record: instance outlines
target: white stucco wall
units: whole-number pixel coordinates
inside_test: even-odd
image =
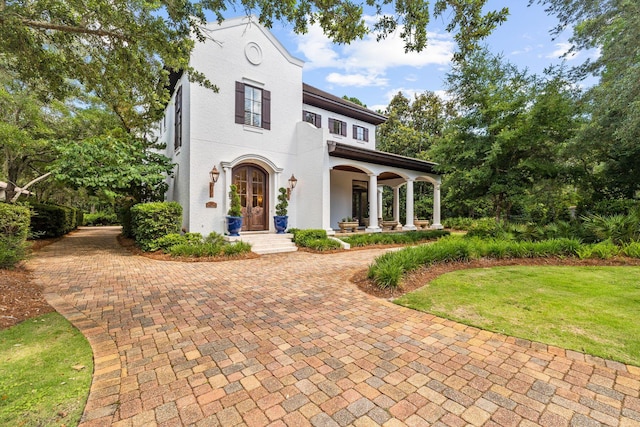
[[[186,76],[183,75],[176,85],[176,89],[173,94],[165,110],[165,114],[160,133],[160,140],[166,144],[165,154],[175,164],[173,172],[173,177],[167,178],[168,189],[164,199],[171,201],[177,201],[183,207],[183,219],[182,226],[189,230],[189,217],[190,209],[189,205],[190,167],[190,154],[189,133],[190,127],[188,118],[190,113],[190,89],[191,85]],[[178,87],[182,87],[182,108],[183,112],[182,125],[182,145],[178,150],[174,150],[175,123],[175,98]]]
[[[222,176],[216,185],[214,201],[219,205],[214,209],[204,207],[209,200],[208,193],[209,172],[214,165],[223,173],[222,163],[233,166],[241,162],[256,163],[265,168],[270,176],[268,224],[273,228],[271,217],[275,214],[277,187],[286,187],[288,178],[294,173],[298,178],[302,172],[296,160],[296,123],[301,120],[302,91],[302,61],[290,56],[278,42],[257,24],[247,24],[246,20],[234,19],[224,22],[221,26],[210,23],[210,36],[216,40],[197,44],[192,55],[192,65],[220,88],[218,94],[195,84],[191,86],[190,144],[191,150],[189,230],[205,234],[212,230],[220,233],[224,232],[226,212],[228,208],[227,197],[231,176]],[[236,80],[271,92],[271,129],[267,130],[235,123],[235,84]],[[289,206],[290,226],[295,226],[296,204],[295,195]],[[305,187],[301,179],[300,186]]]
[[[321,115],[322,124],[322,128],[328,130],[328,122],[329,118],[339,120],[347,123],[347,136],[343,136],[335,134],[328,133],[330,139],[339,142],[367,149],[374,150],[375,148],[375,133],[376,126],[359,120],[336,113],[327,111],[317,107],[306,104],[303,104],[303,110],[315,113]],[[353,124],[368,129],[368,141],[363,141],[354,139],[353,132]],[[302,118],[302,113],[299,114]]]

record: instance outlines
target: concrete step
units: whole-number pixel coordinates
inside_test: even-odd
[[[239,237],[233,237],[227,236],[226,239],[230,241],[242,241],[252,245],[252,252],[260,254],[265,254],[291,252],[297,251],[297,246],[291,241],[293,234],[256,233],[241,233]]]

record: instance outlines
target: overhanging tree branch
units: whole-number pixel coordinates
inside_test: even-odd
[[[17,16],[21,23],[26,26],[32,28],[59,31],[69,33],[93,35],[103,37],[111,37],[126,41],[130,41],[130,38],[125,35],[118,32],[101,29],[94,29],[77,26],[72,26],[28,19],[18,15],[13,16]],[[0,16],[0,23],[3,23],[7,19]]]

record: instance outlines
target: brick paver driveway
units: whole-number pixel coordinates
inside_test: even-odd
[[[393,305],[364,294],[348,281],[353,272],[366,267],[380,250],[328,255],[301,253],[267,256],[252,260],[215,263],[161,262],[131,255],[116,244],[117,228],[83,229],[41,251],[31,264],[51,303],[81,328],[92,344],[96,360],[94,379],[82,426],[178,425],[219,426],[246,425],[330,426],[341,425],[463,425],[544,426],[640,425],[640,369],[561,349],[500,336]]]

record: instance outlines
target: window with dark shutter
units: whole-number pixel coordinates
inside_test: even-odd
[[[305,110],[304,112],[303,110],[303,121],[313,124],[315,127],[320,128],[321,126],[321,115],[311,112]]]
[[[368,142],[368,129],[361,126],[355,125],[353,125],[353,139],[357,140],[362,141]]]
[[[329,132],[333,134],[344,136],[348,135],[347,134],[347,123],[336,119],[329,118]]]
[[[174,149],[177,150],[182,146],[182,90],[181,86],[176,90],[175,103],[175,110],[174,133]]]
[[[262,125],[261,127],[267,130],[271,130],[271,110],[270,106],[271,98],[270,91],[266,90],[262,90]]]
[[[268,130],[271,128],[271,95],[270,91],[257,88],[240,82],[236,82],[235,89],[235,123],[258,127]]]

